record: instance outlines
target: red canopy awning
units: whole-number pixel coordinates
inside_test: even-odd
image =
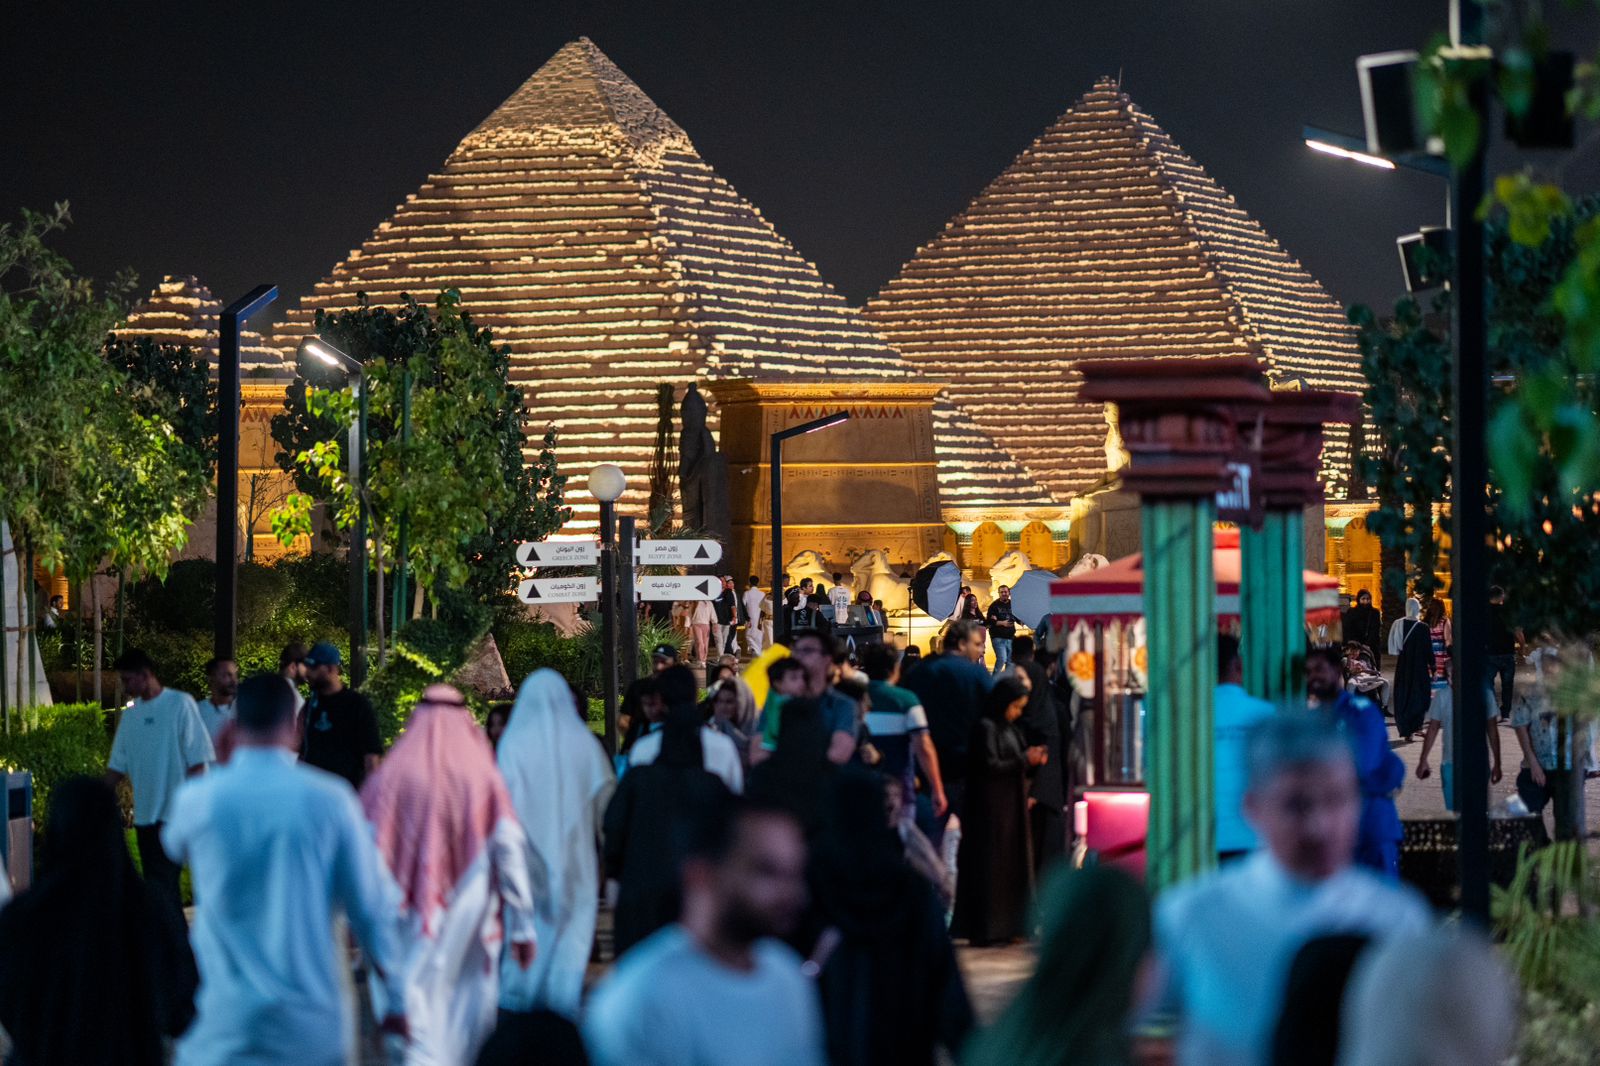
[[[1079,622],[1133,622],[1144,615],[1142,553],[1125,557],[1093,571],[1053,582],[1051,589],[1052,614],[1066,626]],[[1241,555],[1237,530],[1218,531],[1213,551],[1213,564],[1216,589],[1216,611],[1220,620],[1236,620],[1240,614]],[[1314,624],[1337,622],[1340,613],[1339,584],[1335,578],[1315,571],[1304,570],[1306,619]]]

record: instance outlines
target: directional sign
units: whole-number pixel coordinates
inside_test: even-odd
[[[720,543],[710,540],[639,540],[635,558],[638,565],[679,565],[688,566],[714,564],[722,558],[722,547]]]
[[[523,567],[543,566],[582,566],[594,564],[598,560],[599,542],[592,540],[582,541],[564,541],[522,542],[517,547],[517,563]]]
[[[526,579],[519,583],[518,593],[519,599],[528,603],[554,603],[596,601],[598,597],[598,580],[592,577]]]
[[[720,579],[715,577],[644,576],[637,579],[636,589],[641,599],[655,601],[710,600],[717,598],[722,588]]]

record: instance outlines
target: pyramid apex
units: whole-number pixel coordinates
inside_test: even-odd
[[[651,162],[673,147],[693,150],[686,134],[586,36],[566,43],[462,141],[461,149],[514,140],[564,142],[599,136],[608,140],[618,139]]]

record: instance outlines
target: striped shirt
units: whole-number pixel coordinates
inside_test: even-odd
[[[911,746],[915,734],[928,728],[926,714],[917,695],[883,680],[872,680],[868,686],[871,708],[866,717],[866,726],[874,746],[884,758],[880,771],[905,782],[907,797],[914,795],[914,780]]]

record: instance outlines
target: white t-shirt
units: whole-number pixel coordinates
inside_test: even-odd
[[[791,1066],[823,1066],[825,1058],[821,1012],[815,988],[801,973],[802,959],[776,940],[763,940],[754,947],[754,965],[748,973],[732,969],[707,956],[680,925],[663,929],[628,951],[594,993],[583,1018],[583,1035],[593,1066],[750,1066],[761,1062]]]
[[[1415,890],[1353,865],[1321,882],[1304,882],[1291,877],[1267,851],[1260,851],[1189,883],[1170,888],[1157,905],[1156,935],[1166,982],[1162,1006],[1179,1017],[1178,1066],[1266,1066],[1293,956],[1310,940],[1323,935],[1360,934],[1380,941],[1393,935],[1421,934],[1431,927],[1433,915]]]
[[[136,826],[150,826],[166,820],[171,799],[190,768],[214,761],[214,747],[193,699],[185,693],[167,688],[151,700],[137,700],[123,711],[108,761],[109,769],[128,776],[134,796],[133,820]]]
[[[744,781],[742,764],[737,747],[731,739],[708,725],[702,728],[701,739],[704,769],[722,779],[729,789],[736,794],[742,793]],[[628,753],[628,765],[639,766],[653,763],[659,755],[662,741],[659,728],[639,738]]]
[[[235,712],[235,705],[231,703],[219,706],[209,699],[199,700],[196,706],[202,722],[214,746],[221,730],[225,724],[233,719]]]
[[[766,599],[766,594],[758,587],[752,587],[747,589],[743,595],[743,604],[750,624],[760,626],[763,605]]]

